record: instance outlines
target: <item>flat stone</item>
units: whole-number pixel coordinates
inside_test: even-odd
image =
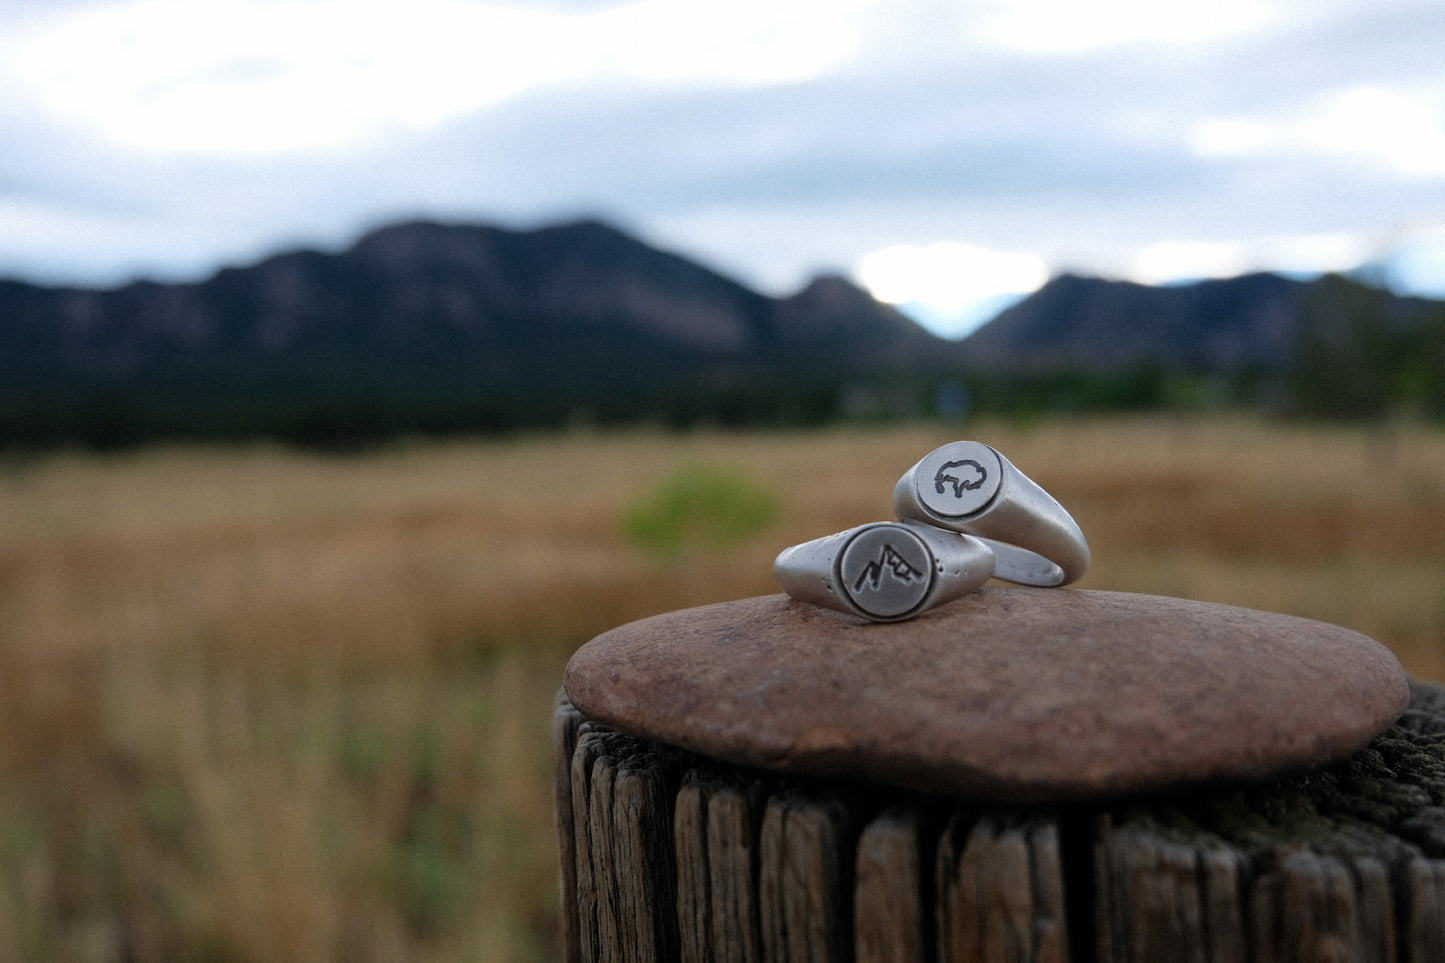
[[[1111,592],[991,586],[902,624],[868,623],[776,594],[663,614],[612,629],[580,647],[565,669],[564,691],[585,715],[619,729],[729,762],[799,773],[885,783],[923,791],[1007,802],[1073,801],[1165,791],[1210,781],[1253,780],[1324,764],[1350,755],[1393,722],[1409,701],[1408,677],[1392,653],[1365,635],[1318,621],[1182,599]]]

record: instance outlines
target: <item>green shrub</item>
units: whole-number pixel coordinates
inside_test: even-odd
[[[660,554],[673,554],[688,548],[718,549],[730,547],[766,530],[776,521],[780,510],[780,498],[756,484],[735,468],[715,464],[691,463],[680,467],[667,477],[629,502],[623,509],[622,524],[626,538],[634,544]]]

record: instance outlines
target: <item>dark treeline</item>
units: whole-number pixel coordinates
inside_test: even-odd
[[[172,440],[230,443],[265,439],[307,447],[354,449],[406,436],[447,437],[591,426],[651,425],[679,431],[708,426],[742,429],[815,427],[843,422],[882,423],[927,419],[955,420],[972,415],[1036,418],[1059,414],[1244,410],[1300,418],[1370,422],[1394,415],[1445,421],[1445,308],[1408,326],[1392,326],[1357,304],[1339,327],[1307,331],[1294,362],[1284,369],[1208,372],[1141,364],[1119,372],[1068,370],[1016,374],[970,370],[920,376],[902,372],[867,380],[797,382],[778,375],[724,388],[689,385],[645,392],[539,397],[518,393],[512,397],[396,391],[343,394],[327,399],[281,399],[243,404],[137,394],[114,388],[78,402],[0,407],[0,448],[41,449],[70,446],[111,449]]]
[[[1305,415],[1333,418],[1374,418],[1399,412],[1437,419],[1445,418],[1445,302],[1411,302],[1413,310],[1402,313],[1399,302],[1380,290],[1327,276],[1314,287],[1307,324],[1302,328],[1296,353],[1287,373],[1287,399],[1291,409]]]
[[[1347,335],[1314,333],[1302,343],[1298,361],[1286,369],[1219,373],[1140,365],[1121,372],[1060,371],[1016,374],[961,370],[950,376],[898,374],[878,380],[739,386],[731,390],[684,390],[594,398],[411,398],[395,393],[341,397],[321,403],[189,404],[115,392],[75,405],[0,408],[0,449],[38,449],[78,446],[105,450],[175,440],[226,443],[265,440],[321,449],[354,449],[405,437],[495,436],[522,431],[638,425],[684,430],[706,427],[752,429],[816,427],[840,423],[881,423],[988,416],[1032,418],[1100,413],[1252,411],[1276,416],[1337,421],[1375,421],[1397,415],[1445,422],[1445,314],[1404,330],[1387,331],[1362,314]]]

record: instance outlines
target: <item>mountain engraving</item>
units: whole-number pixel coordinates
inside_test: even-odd
[[[870,591],[879,591],[881,580],[886,576],[908,586],[924,577],[924,573],[905,560],[890,544],[884,543],[878,557],[867,564],[852,585],[854,592],[862,591],[866,583]]]

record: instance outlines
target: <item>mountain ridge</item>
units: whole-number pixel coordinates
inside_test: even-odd
[[[138,281],[112,289],[49,288],[13,280],[0,282],[0,352],[13,363],[0,368],[0,431],[40,438],[79,432],[100,408],[141,432],[308,433],[305,422],[348,420],[353,431],[429,430],[525,427],[574,420],[748,421],[825,419],[843,383],[938,372],[955,349],[839,277],[820,277],[789,298],[769,298],[716,271],[649,245],[599,220],[580,220],[528,230],[417,220],[378,228],[338,253],[292,249],[185,284]]]
[[[1315,282],[1290,279],[1277,274],[1261,272],[1225,279],[1207,279],[1182,285],[1160,286],[1066,274],[1054,277],[1030,297],[1006,309],[967,338],[972,364],[1000,366],[1020,372],[1079,367],[1100,371],[1120,370],[1143,363],[1216,372],[1247,366],[1277,367],[1288,363],[1298,331],[1299,301]]]
[[[142,280],[112,288],[52,287],[0,280],[0,444],[121,443],[164,437],[274,437],[322,443],[410,432],[486,431],[592,422],[650,421],[667,425],[810,424],[857,416],[924,416],[947,411],[1159,405],[1181,397],[1177,385],[1201,379],[1229,380],[1229,400],[1350,416],[1400,404],[1445,413],[1445,304],[1402,297],[1334,275],[1304,282],[1266,273],[1167,288],[1061,274],[960,341],[941,339],[839,275],[820,275],[792,295],[772,298],[701,264],[646,243],[602,221],[587,218],[525,230],[416,220],[376,228],[337,253],[294,248],[184,284]]]

